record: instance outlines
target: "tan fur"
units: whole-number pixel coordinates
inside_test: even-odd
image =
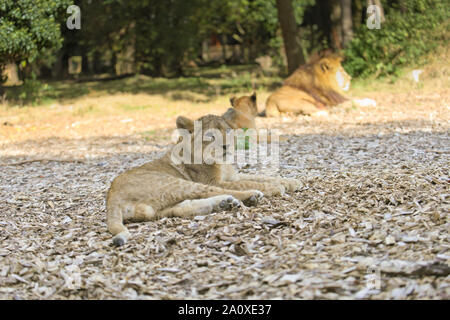
[[[302,66],[283,82],[283,86],[277,90],[267,98],[265,113],[267,117],[276,117],[284,113],[304,114],[309,115],[319,112],[327,107],[337,105],[347,100],[343,93],[350,87],[351,77],[346,73],[341,64],[342,59],[335,55],[327,55],[327,56],[315,59],[309,63]],[[341,82],[337,81],[339,77]]]
[[[236,129],[256,129],[255,119],[258,113],[256,101],[256,94],[254,93],[250,96],[244,96],[237,98],[232,97],[230,100],[232,107],[227,110],[222,116],[231,128]]]
[[[117,245],[125,244],[130,235],[123,222],[127,220],[136,221],[147,221],[168,216],[190,217],[195,215],[208,214],[214,211],[227,210],[243,201],[247,205],[255,205],[260,197],[264,194],[269,196],[282,194],[286,191],[295,191],[299,185],[297,180],[262,176],[244,175],[237,173],[232,165],[220,164],[175,164],[171,157],[171,149],[163,157],[127,171],[118,176],[112,183],[107,196],[107,223],[109,231],[115,236],[113,242]],[[197,119],[202,122],[202,136],[205,131],[211,128],[220,129],[223,136],[230,127],[221,117],[210,115]],[[193,131],[193,121],[184,117],[177,117],[177,128]],[[203,150],[210,142],[202,142]],[[191,142],[194,146],[194,134],[191,134]]]
[[[221,117],[229,124],[231,128],[236,129],[256,129],[256,124],[255,119],[258,115],[258,109],[256,99],[256,93],[254,93],[250,96],[243,96],[238,98],[232,97],[230,100],[232,107],[227,110]],[[268,143],[272,142],[272,139],[269,133],[265,141]],[[256,142],[260,142],[260,138],[258,134]],[[282,141],[284,139],[279,137],[278,139]]]

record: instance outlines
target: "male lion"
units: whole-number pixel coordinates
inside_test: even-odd
[[[258,201],[264,194],[268,196],[280,195],[287,191],[296,191],[300,183],[296,180],[256,175],[238,174],[230,164],[220,164],[216,162],[209,164],[202,158],[200,164],[193,164],[195,152],[191,152],[189,161],[185,161],[177,164],[172,156],[172,150],[177,146],[173,146],[163,157],[127,171],[115,178],[111,185],[106,199],[108,229],[114,235],[113,242],[117,246],[124,245],[131,235],[123,223],[125,220],[146,221],[169,216],[188,217],[226,210],[240,205],[240,201],[249,206],[256,205]],[[230,127],[223,118],[213,115],[207,115],[197,120],[201,125],[201,130],[194,130],[194,121],[184,117],[178,117],[176,122],[179,129],[186,129],[189,133],[189,140],[192,150],[204,150],[211,142],[205,142],[203,138],[209,129],[218,129],[223,138]],[[219,149],[224,155],[231,150],[225,142]],[[199,137],[202,144],[195,143]]]
[[[290,76],[283,82],[283,86],[268,97],[266,104],[265,115],[269,117],[277,117],[284,113],[312,115],[325,110],[329,106],[335,106],[349,99],[344,96],[344,92],[349,90],[351,78],[343,68],[341,64],[342,58],[335,55],[328,55],[314,59],[310,62],[300,67]]]

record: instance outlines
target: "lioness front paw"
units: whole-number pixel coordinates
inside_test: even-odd
[[[243,201],[244,205],[247,206],[256,206],[258,202],[264,195],[261,191],[257,190],[253,190],[249,191],[251,194],[251,196]]]
[[[240,207],[240,205],[241,205],[239,200],[230,195],[225,199],[220,201],[218,205],[218,208],[215,208],[221,211],[225,211],[230,210],[236,207]]]

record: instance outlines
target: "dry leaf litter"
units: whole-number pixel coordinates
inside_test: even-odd
[[[248,173],[266,172],[299,179],[303,185],[300,191],[277,198],[263,199],[258,206],[189,219],[167,218],[152,222],[128,224],[133,237],[123,248],[113,248],[105,223],[105,195],[112,179],[125,170],[161,156],[167,148],[171,130],[160,131],[161,139],[147,140],[138,135],[65,139],[29,140],[15,143],[2,141],[0,176],[0,299],[329,299],[448,299],[450,294],[449,189],[449,96],[446,92],[423,98],[406,95],[388,95],[382,102],[377,96],[378,107],[346,110],[336,109],[326,118],[299,117],[278,119],[258,119],[258,126],[275,128],[288,138],[280,144],[280,165],[277,170],[266,163],[240,165],[240,171]]]

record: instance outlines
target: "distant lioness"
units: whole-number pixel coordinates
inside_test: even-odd
[[[343,93],[350,89],[351,76],[347,74],[341,64],[342,58],[336,55],[328,55],[314,59],[309,63],[304,65],[299,68],[283,82],[283,86],[268,97],[266,104],[265,115],[269,117],[277,117],[284,113],[312,115],[324,110],[328,107],[337,105],[347,100]]]
[[[256,129],[255,119],[258,115],[257,99],[255,91],[251,96],[243,96],[238,98],[234,97],[230,98],[230,102],[232,107],[227,110],[222,116],[222,117],[232,129]],[[272,142],[272,137],[268,131],[265,140],[268,143]],[[261,142],[260,136],[256,135],[257,142]],[[278,139],[282,141],[286,139],[278,137]]]
[[[267,196],[280,195],[287,191],[294,191],[300,186],[297,180],[256,175],[238,174],[232,165],[215,163],[209,164],[202,160],[201,164],[193,164],[194,151],[188,163],[175,164],[171,155],[174,146],[161,158],[125,172],[114,179],[109,190],[106,203],[107,211],[107,224],[109,231],[114,235],[113,242],[116,246],[123,245],[130,238],[130,233],[123,224],[124,220],[146,221],[169,216],[188,217],[226,210],[239,205],[241,200],[247,206],[256,205],[258,201],[264,194]],[[230,127],[221,116],[208,115],[196,120],[201,122],[202,130],[194,130],[194,121],[184,117],[178,117],[176,122],[179,129],[186,129],[190,133],[189,140],[193,150],[201,147],[203,151],[212,142],[204,141],[204,134],[209,129],[218,129],[224,137]],[[227,144],[222,145],[224,155],[229,152]],[[202,142],[198,147],[195,142],[197,136]]]
[[[234,129],[256,129],[255,119],[258,113],[256,101],[256,93],[254,93],[250,96],[244,96],[237,98],[234,97],[230,98],[230,102],[233,108],[229,108],[222,116],[227,123]]]

